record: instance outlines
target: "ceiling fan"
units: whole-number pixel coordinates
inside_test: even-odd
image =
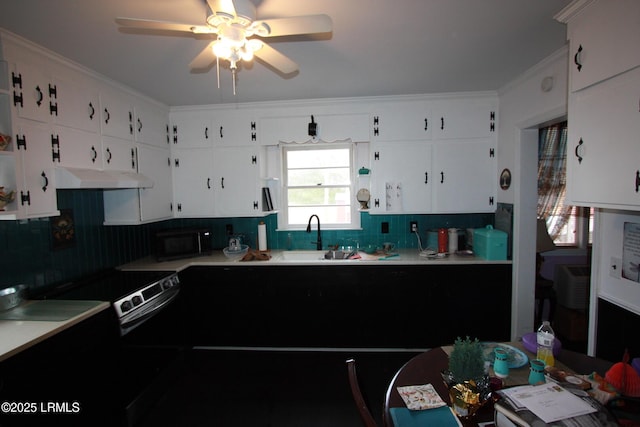
[[[249,0],[206,0],[211,12],[208,16],[204,25],[185,24],[162,21],[120,17],[116,18],[116,23],[122,27],[182,33],[187,33],[199,38],[206,37],[215,39],[193,59],[189,66],[192,71],[208,70],[215,62],[217,66],[219,88],[219,59],[225,60],[229,62],[233,77],[233,86],[235,95],[235,79],[239,61],[249,61],[255,56],[285,75],[298,71],[298,65],[292,60],[264,42],[261,38],[332,32],[332,19],[324,14],[297,16],[293,17],[261,20],[256,20],[256,6]]]

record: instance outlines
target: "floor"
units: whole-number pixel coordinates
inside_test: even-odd
[[[183,372],[174,385],[142,423],[141,427],[182,426],[285,427],[301,426],[310,427],[357,427],[362,425],[352,398],[348,381],[345,360],[351,357],[356,358],[357,370],[364,393],[370,404],[370,408],[380,425],[382,404],[387,386],[396,371],[416,353],[406,352],[338,352],[296,351],[195,350],[187,355]]]

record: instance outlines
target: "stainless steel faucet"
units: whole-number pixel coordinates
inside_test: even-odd
[[[317,240],[316,242],[312,242],[310,243],[315,243],[316,245],[317,250],[322,250],[323,248],[321,234],[321,230],[319,217],[315,214],[314,214],[310,216],[307,227],[306,232],[309,233],[311,232],[311,222],[314,216],[317,220]]]

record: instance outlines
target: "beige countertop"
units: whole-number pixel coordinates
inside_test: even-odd
[[[88,318],[110,307],[110,303],[99,301],[69,301],[58,300],[54,301],[28,301],[24,303],[26,308],[32,307],[35,303],[53,302],[56,306],[46,308],[54,314],[50,317],[58,320],[0,320],[0,362]],[[45,318],[43,314],[46,310],[38,310],[38,317]],[[4,318],[13,317],[5,313]],[[21,309],[24,307],[20,306],[11,310]],[[23,318],[27,319],[30,317],[28,313]],[[68,317],[62,313],[67,313],[72,317]]]
[[[388,264],[403,265],[449,265],[480,264],[513,264],[510,260],[499,261],[493,260],[487,260],[470,255],[452,255],[443,257],[429,258],[420,256],[418,249],[400,249],[395,256],[381,260],[381,256],[374,256],[361,253],[363,259],[349,260],[329,260],[321,259],[324,251],[313,251],[295,250],[291,251],[281,250],[269,251],[271,259],[267,261],[233,261],[228,259],[221,250],[216,250],[210,255],[159,262],[152,257],[146,257],[117,267],[123,270],[163,270],[179,272],[191,266],[216,266],[227,265],[231,266],[254,265],[262,265],[266,266],[273,265],[320,265],[324,266],[331,265],[339,266],[350,265],[384,265]]]

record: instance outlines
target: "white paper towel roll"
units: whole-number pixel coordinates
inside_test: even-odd
[[[258,249],[261,251],[266,251],[267,249],[267,239],[266,224],[263,223],[265,222],[260,222],[258,228]]]

